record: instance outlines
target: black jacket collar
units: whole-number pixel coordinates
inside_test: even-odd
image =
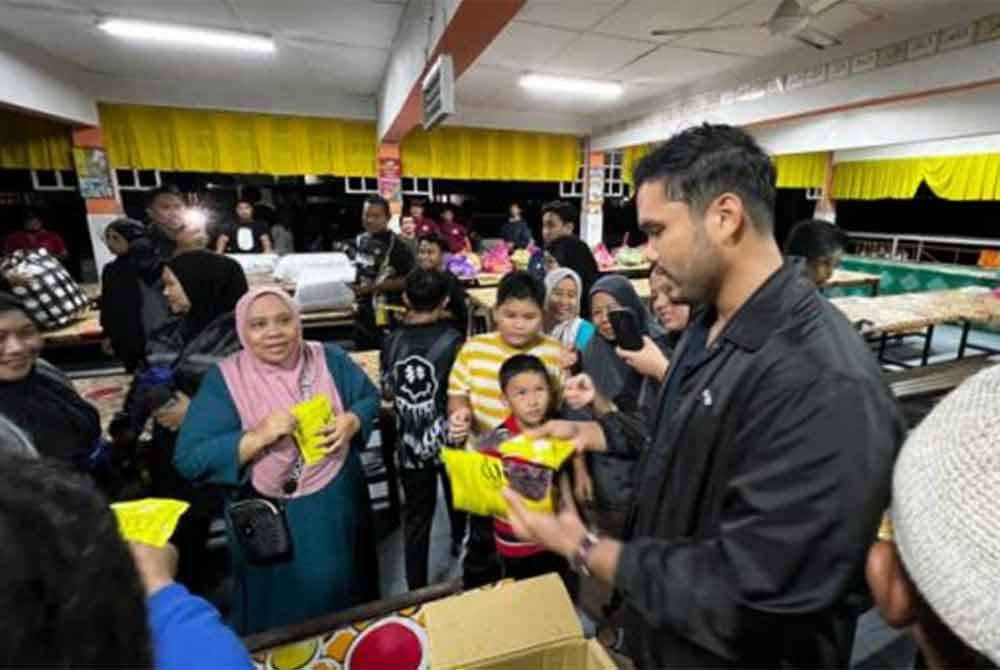
[[[801,261],[786,260],[781,267],[764,282],[739,309],[727,325],[720,337],[745,350],[754,351],[758,350],[772,333],[780,327],[790,303],[789,297],[799,298],[795,293],[803,291],[807,288],[801,281],[802,274]],[[710,328],[718,314],[713,306],[703,312],[701,318],[705,327]]]

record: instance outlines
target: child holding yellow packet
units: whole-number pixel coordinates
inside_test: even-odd
[[[519,438],[523,430],[538,428],[548,420],[555,408],[556,398],[555,386],[544,363],[537,356],[520,354],[511,357],[500,367],[499,376],[504,404],[510,413],[500,426],[483,437],[476,446],[478,451],[502,460],[504,476],[509,485],[531,504],[554,509],[554,491],[558,490],[558,467],[571,456],[572,448],[550,461],[556,468],[539,465],[547,457],[531,453],[534,446],[528,438]],[[570,574],[566,560],[536,544],[519,540],[506,517],[493,516],[494,541],[505,577],[524,579],[556,571],[566,581]],[[558,448],[558,443],[546,446]]]

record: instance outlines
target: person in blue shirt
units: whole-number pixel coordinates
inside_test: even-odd
[[[124,542],[113,512],[89,480],[57,462],[28,456],[23,448],[6,440],[0,443],[0,471],[5,485],[0,488],[0,562],[5,567],[0,576],[0,667],[105,667],[156,668],[160,670],[251,669],[251,658],[235,634],[224,625],[216,608],[173,581],[178,555],[171,545],[161,548]]]

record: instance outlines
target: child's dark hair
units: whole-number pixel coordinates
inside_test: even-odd
[[[418,238],[418,242],[424,242],[438,246],[442,252],[447,252],[449,249],[446,243],[441,236],[435,233],[428,233]]]
[[[544,377],[550,389],[552,388],[552,381],[544,364],[538,357],[528,354],[517,354],[506,360],[500,368],[499,374],[499,378],[501,390],[505,392],[509,383],[515,376],[525,373],[537,373]]]
[[[539,308],[544,310],[545,300],[545,290],[543,282],[527,271],[513,271],[504,276],[500,281],[497,291],[497,307],[509,300],[532,300]]]
[[[380,195],[371,195],[365,199],[365,202],[368,207],[381,207],[387,217],[390,215],[390,207],[388,201]]]
[[[432,270],[425,270],[417,268],[409,273],[405,280],[404,293],[412,310],[416,312],[431,312],[440,306],[448,294],[448,279],[443,272]]]

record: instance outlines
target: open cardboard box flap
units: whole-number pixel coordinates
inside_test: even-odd
[[[573,606],[560,578],[553,573],[541,577],[451,597],[425,605],[425,620],[430,642],[431,669],[438,670],[469,668],[497,670],[559,670],[571,668],[585,670],[610,670],[616,667],[597,642],[584,640],[582,630]]]

